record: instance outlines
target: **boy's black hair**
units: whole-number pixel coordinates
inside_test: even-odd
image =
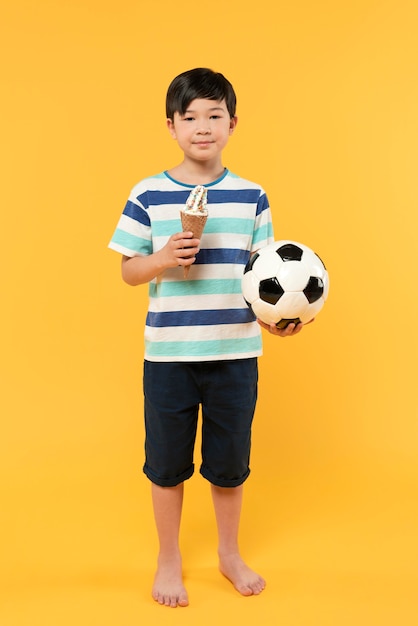
[[[217,101],[225,100],[228,112],[231,118],[235,116],[236,110],[236,95],[232,85],[222,74],[207,68],[197,68],[187,71],[174,78],[168,88],[166,100],[166,114],[167,118],[172,120],[176,112],[183,116],[189,104],[195,99],[207,99]]]

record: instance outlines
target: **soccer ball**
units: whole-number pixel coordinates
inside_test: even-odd
[[[307,246],[297,242],[285,240],[281,240],[264,247],[255,252],[245,267],[242,282],[242,293],[247,304],[257,318],[268,324],[274,324],[279,328],[283,329],[290,323],[306,323],[312,320],[322,308],[328,295],[329,285],[328,273],[321,259]]]

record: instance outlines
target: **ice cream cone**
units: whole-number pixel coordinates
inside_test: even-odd
[[[190,231],[193,233],[193,237],[200,239],[202,235],[207,219],[207,214],[192,214],[181,211],[181,219],[183,231]],[[191,265],[183,267],[183,274],[184,278],[187,278],[190,270]]]
[[[198,185],[193,188],[188,197],[185,206],[181,209],[180,213],[183,231],[190,231],[193,233],[193,237],[200,239],[204,229],[208,214],[207,207],[207,190],[203,185]],[[191,266],[185,266],[183,269],[183,274],[184,278],[187,278]]]

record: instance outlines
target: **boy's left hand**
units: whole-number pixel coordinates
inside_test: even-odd
[[[282,337],[288,337],[293,336],[299,333],[302,329],[304,325],[303,323],[293,324],[295,323],[290,323],[285,329],[281,329],[277,328],[275,324],[270,325],[263,322],[259,319],[257,319],[258,324],[267,331],[271,334]],[[307,323],[311,323],[315,320],[311,320],[311,321]]]

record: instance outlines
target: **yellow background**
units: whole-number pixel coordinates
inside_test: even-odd
[[[1,626],[133,626],[158,623],[203,625],[225,623],[295,626],[410,625],[417,623],[418,554],[417,303],[418,12],[415,0],[322,0],[186,3],[152,0],[5,0],[1,9],[1,320],[1,589],[0,620]],[[265,355],[261,360],[260,403],[255,425],[251,478],[247,484],[241,538],[244,555],[269,580],[266,592],[258,598],[242,599],[217,572],[214,521],[207,485],[197,474],[187,485],[182,542],[191,607],[174,611],[156,606],[150,598],[156,546],[147,479],[142,475],[143,443],[141,384],[142,332],[146,307],[146,287],[130,288],[120,281],[119,256],[106,247],[131,187],[141,178],[177,164],[181,155],[165,129],[164,100],[168,82],[178,73],[200,65],[224,72],[238,93],[239,126],[224,155],[228,168],[265,186],[273,211],[276,238],[296,239],[314,248],[325,260],[331,279],[330,298],[314,324],[295,338],[283,340],[265,336]]]

